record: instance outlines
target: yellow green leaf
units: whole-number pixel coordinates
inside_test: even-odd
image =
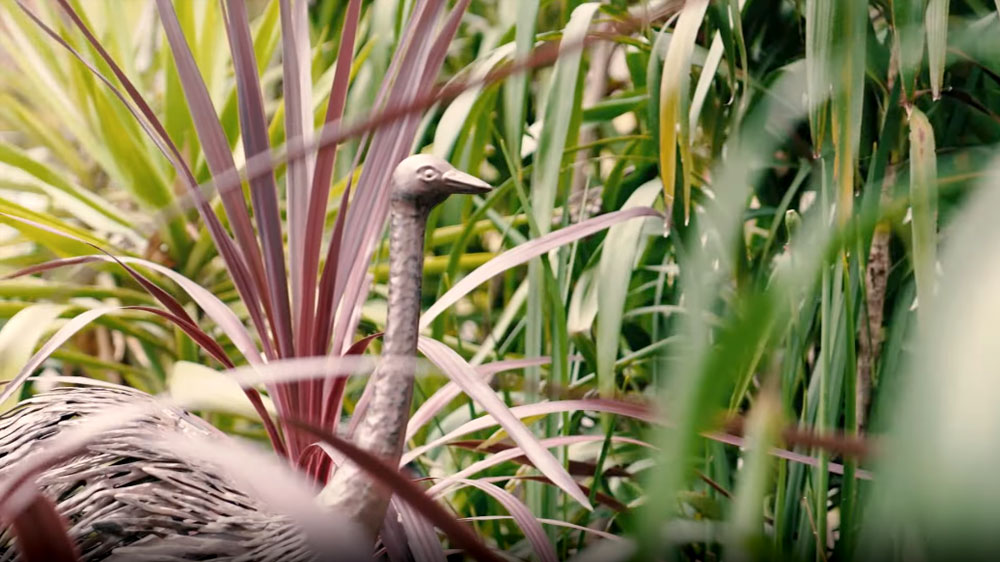
[[[686,221],[689,215],[691,156],[688,140],[689,131],[687,119],[681,117],[681,98],[687,96],[690,78],[691,59],[698,31],[704,18],[709,0],[689,0],[682,10],[668,48],[661,76],[659,107],[659,154],[660,174],[663,186],[664,200],[669,218],[674,201],[675,183],[677,175],[676,156],[679,148],[682,167],[681,171]]]
[[[949,0],[930,0],[925,15],[925,21],[927,41],[929,73],[933,98],[937,100],[940,96],[946,57],[949,8]]]
[[[910,200],[912,212],[912,256],[917,286],[918,301],[923,309],[933,296],[935,281],[937,205],[937,177],[934,130],[924,114],[918,109],[912,108],[909,116],[910,164]]]
[[[65,310],[65,306],[53,304],[35,304],[21,310],[8,320],[0,331],[0,381],[7,381],[13,379],[27,363],[40,339],[60,314]],[[6,411],[17,402],[17,394],[13,394],[5,403],[0,404],[0,413]]]

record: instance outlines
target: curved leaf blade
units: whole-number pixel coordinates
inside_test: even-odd
[[[431,361],[439,367],[471,398],[477,402],[501,424],[515,442],[524,449],[526,455],[534,462],[536,467],[575,500],[588,509],[592,509],[588,500],[566,470],[559,462],[534,436],[500,399],[492,389],[477,377],[474,370],[464,359],[448,346],[429,338],[421,337],[418,346],[419,350]]]

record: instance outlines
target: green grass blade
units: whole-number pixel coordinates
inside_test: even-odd
[[[892,27],[893,25],[893,46],[899,61],[899,71],[903,86],[903,93],[904,99],[912,99],[915,93],[917,75],[919,74],[923,53],[925,36],[923,22],[927,0],[890,0]]]
[[[19,311],[5,323],[0,331],[0,381],[12,380],[27,362],[41,338],[55,320],[62,314],[66,307],[61,305],[51,304],[35,304]],[[9,410],[17,400],[17,394],[10,397],[6,402],[0,402],[0,413]]]
[[[645,221],[632,221],[610,227],[606,237],[598,271],[597,322],[596,338],[598,387],[602,396],[609,397],[615,394],[616,387],[614,366],[617,358],[626,298],[636,258],[640,248],[644,231]],[[651,207],[663,187],[657,179],[640,186],[621,208],[642,207]]]
[[[514,74],[506,80],[503,86],[504,124],[504,131],[508,147],[514,157],[520,162],[521,144],[525,119],[527,86],[530,75],[526,72]],[[516,7],[515,58],[519,59],[526,58],[534,45],[536,21],[541,0],[510,0]]]
[[[738,560],[767,559],[763,531],[765,526],[764,513],[762,509],[768,489],[774,460],[768,453],[778,441],[782,424],[781,407],[774,388],[766,388],[758,398],[747,422],[747,438],[739,484],[733,499],[729,535],[726,543],[727,559]]]
[[[948,23],[950,0],[929,0],[926,12],[925,19],[929,70],[932,94],[935,100],[940,99],[946,59],[947,49]]]
[[[921,308],[930,303],[935,292],[937,231],[937,167],[934,130],[924,114],[918,108],[912,108],[909,117],[910,163],[910,197],[912,212],[912,257],[917,286],[917,295]]]
[[[690,148],[688,120],[683,118],[681,108],[687,101],[692,56],[698,31],[704,19],[709,0],[693,0],[685,4],[671,38],[660,78],[658,129],[660,175],[668,217],[672,215],[677,174],[677,154],[680,153],[681,167],[680,174],[684,200],[685,224],[689,217],[692,164]]]
[[[835,12],[837,0],[806,0],[806,43],[805,47],[806,57],[808,97],[810,107],[809,118],[814,154],[820,154],[826,136],[828,100],[830,95],[831,81],[829,65],[833,54],[834,44],[837,40],[833,32]]]
[[[563,156],[574,108],[571,100],[576,99],[578,77],[580,73],[582,52],[578,49],[574,49],[560,56],[555,66],[544,111],[543,122],[531,178],[531,201],[534,217],[541,235],[550,231],[552,213],[558,189]],[[563,33],[561,45],[569,46],[577,44],[587,32],[591,21],[597,13],[600,4],[591,2],[582,4],[575,9]]]

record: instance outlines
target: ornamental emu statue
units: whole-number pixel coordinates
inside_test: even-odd
[[[177,431],[183,435],[220,438],[225,436],[205,421],[178,408],[164,406],[153,409],[127,425],[101,435],[87,446],[85,453],[41,473],[37,480],[40,489],[52,499],[69,524],[69,536],[75,541],[82,560],[229,560],[304,561],[313,559],[302,534],[286,519],[264,511],[263,505],[206,465],[182,458],[155,444],[154,439],[165,431]],[[40,394],[20,403],[0,419],[0,474],[28,455],[37,444],[80,422],[83,417],[141,401],[154,402],[151,396],[127,388],[67,387]],[[16,544],[12,545],[9,530],[0,535],[0,561],[18,560]]]
[[[164,407],[127,426],[102,435],[87,446],[85,452],[40,474],[36,482],[70,524],[69,532],[84,560],[181,560],[294,561],[314,559],[302,534],[288,519],[269,512],[262,505],[216,471],[152,445],[150,437],[169,429],[211,437],[222,433],[201,419],[177,408]],[[402,161],[394,172],[391,210],[389,300],[382,359],[369,381],[374,386],[372,400],[356,432],[356,444],[396,467],[400,461],[411,402],[420,310],[425,225],[430,210],[453,193],[487,193],[490,185],[458,170],[440,158],[416,154]],[[30,453],[39,441],[52,437],[84,417],[115,406],[153,398],[137,391],[92,387],[55,389],[24,401],[0,418],[0,474]],[[348,461],[335,472],[321,499],[357,522],[373,540],[382,524],[390,497],[359,468]],[[8,531],[0,532],[0,562],[18,560],[17,550]]]

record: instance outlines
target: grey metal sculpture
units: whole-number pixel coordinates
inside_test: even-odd
[[[56,502],[57,508],[69,522],[69,536],[76,542],[82,560],[162,560],[305,561],[313,558],[301,532],[286,519],[268,512],[261,503],[241,491],[218,471],[156,445],[158,436],[169,430],[196,437],[225,438],[223,434],[205,421],[178,408],[159,405],[124,427],[102,434],[87,447],[85,453],[43,472],[37,480],[40,489]],[[155,401],[150,395],[124,388],[75,387],[56,389],[25,400],[0,418],[0,474],[35,451],[41,444],[87,416],[130,404]],[[0,562],[20,559],[8,530],[0,534]]]
[[[120,429],[102,435],[82,454],[41,474],[37,482],[71,524],[70,535],[76,541],[83,560],[174,560],[293,561],[313,559],[301,532],[286,519],[272,514],[216,471],[154,445],[156,434],[167,429],[207,436],[223,436],[215,427],[179,409],[163,407]],[[382,360],[372,377],[373,397],[356,434],[357,445],[396,466],[402,454],[403,438],[410,411],[419,320],[425,227],[429,211],[453,193],[486,193],[491,186],[474,177],[456,170],[445,161],[427,154],[407,157],[394,171],[391,209],[389,302]],[[28,399],[0,418],[0,473],[24,458],[41,442],[87,416],[118,405],[154,398],[136,391],[88,387],[58,389]],[[353,519],[374,539],[384,517],[389,499],[362,470],[348,462],[336,471],[323,499]],[[8,530],[0,534],[0,562],[19,559]]]
[[[394,187],[391,203],[389,295],[383,351],[379,364],[369,384],[374,385],[372,399],[356,432],[355,441],[358,446],[380,457],[392,466],[397,466],[402,455],[405,431],[410,412],[421,300],[426,220],[432,208],[444,201],[450,194],[477,194],[489,192],[491,186],[479,179],[455,169],[446,161],[430,155],[414,155],[404,160],[396,169],[393,177]],[[323,497],[324,502],[341,510],[365,529],[372,538],[381,526],[390,497],[355,465],[348,463],[337,469]]]

